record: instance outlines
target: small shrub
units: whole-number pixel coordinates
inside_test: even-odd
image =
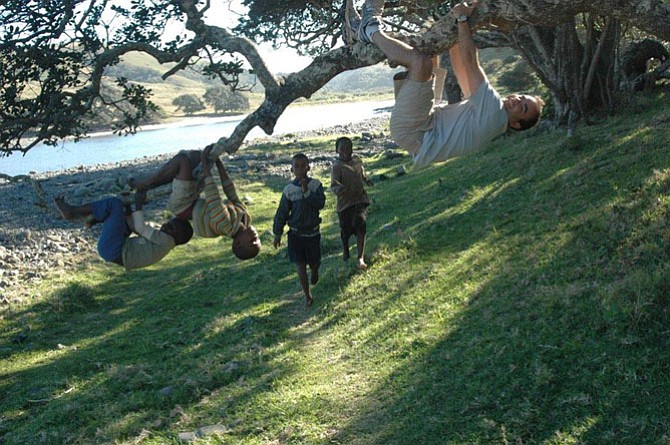
[[[66,287],[58,290],[51,296],[51,301],[54,311],[59,312],[82,312],[87,310],[93,306],[95,302],[93,289],[89,286],[78,283],[71,283]]]

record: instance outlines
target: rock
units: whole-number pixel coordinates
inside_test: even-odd
[[[393,149],[387,149],[384,153],[384,158],[389,159],[394,159],[403,157],[405,154],[401,152],[397,151]]]
[[[190,442],[195,440],[199,438],[202,438],[216,434],[224,434],[229,432],[229,428],[223,425],[212,425],[199,428],[196,431],[179,433],[178,437],[180,441]]]
[[[197,438],[196,433],[194,432],[183,432],[178,435],[179,440],[186,442],[190,442],[196,440]]]
[[[30,230],[27,229],[18,233],[17,232],[16,239],[20,242],[25,241],[30,239],[32,234]]]

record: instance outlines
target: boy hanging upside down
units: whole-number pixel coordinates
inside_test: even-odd
[[[103,260],[123,266],[127,270],[145,267],[155,263],[162,259],[177,245],[185,244],[191,239],[193,232],[191,225],[182,219],[174,218],[161,226],[160,230],[155,229],[145,223],[141,204],[146,200],[145,192],[137,192],[136,197],[136,204],[135,211],[128,215],[122,201],[117,197],[103,199],[80,205],[69,205],[62,196],[55,197],[55,205],[64,219],[69,220],[80,218],[88,218],[87,226],[99,223],[103,224],[102,230],[98,239],[98,253]],[[139,236],[130,236],[134,233]]]

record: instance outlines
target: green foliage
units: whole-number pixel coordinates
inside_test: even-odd
[[[246,0],[242,3],[249,8],[248,14],[240,18],[239,24],[235,30],[255,40],[278,43],[286,43],[290,47],[297,48],[301,53],[315,55],[326,52],[334,46],[340,33],[340,25],[341,21],[339,15],[340,2],[326,1],[315,1],[307,2],[292,0],[277,2]]]
[[[528,94],[537,94],[547,98],[549,95],[545,93],[546,89],[542,84],[537,75],[526,61],[515,51],[509,48],[496,48],[494,49],[485,49],[481,51],[481,62],[484,69],[492,83],[501,95],[522,92]]]
[[[391,69],[385,64],[377,64],[377,65],[363,68],[351,71],[346,71],[338,75],[325,85],[319,92],[322,93],[336,93],[341,92],[353,94],[380,92],[393,92],[393,84],[392,75],[400,69]]]
[[[185,94],[177,97],[173,99],[172,104],[179,110],[183,110],[187,114],[192,114],[198,111],[205,109],[205,106],[200,99],[196,96],[192,94]]]
[[[509,64],[507,68],[498,73],[498,84],[504,86],[505,90],[519,92],[517,91],[529,92],[538,91],[541,87],[541,82],[530,66],[521,59],[523,58],[519,57],[511,62],[506,62],[506,65]]]
[[[238,111],[246,111],[249,107],[249,99],[242,93],[238,91],[233,91],[227,87],[214,87],[207,89],[203,97],[204,101],[215,109],[215,112]]]

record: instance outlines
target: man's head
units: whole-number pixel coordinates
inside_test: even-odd
[[[254,258],[260,252],[261,246],[261,242],[258,233],[254,227],[251,225],[238,231],[233,238],[232,248],[233,252],[238,259],[243,260]]]
[[[302,153],[297,153],[299,154],[294,155],[291,162],[291,171],[295,176],[295,180],[301,180],[307,177],[307,173],[310,169],[309,163],[308,159],[306,155]]]
[[[348,161],[352,159],[353,144],[350,138],[346,137],[341,137],[336,140],[336,152],[338,155],[340,160],[344,161]]]
[[[191,225],[188,221],[181,219],[177,218],[173,218],[161,226],[160,230],[165,233],[173,237],[176,245],[180,245],[185,244],[191,239],[193,234],[193,230]]]
[[[503,99],[504,107],[508,115],[508,127],[516,131],[522,131],[533,127],[539,120],[545,102],[538,96],[511,94]]]

